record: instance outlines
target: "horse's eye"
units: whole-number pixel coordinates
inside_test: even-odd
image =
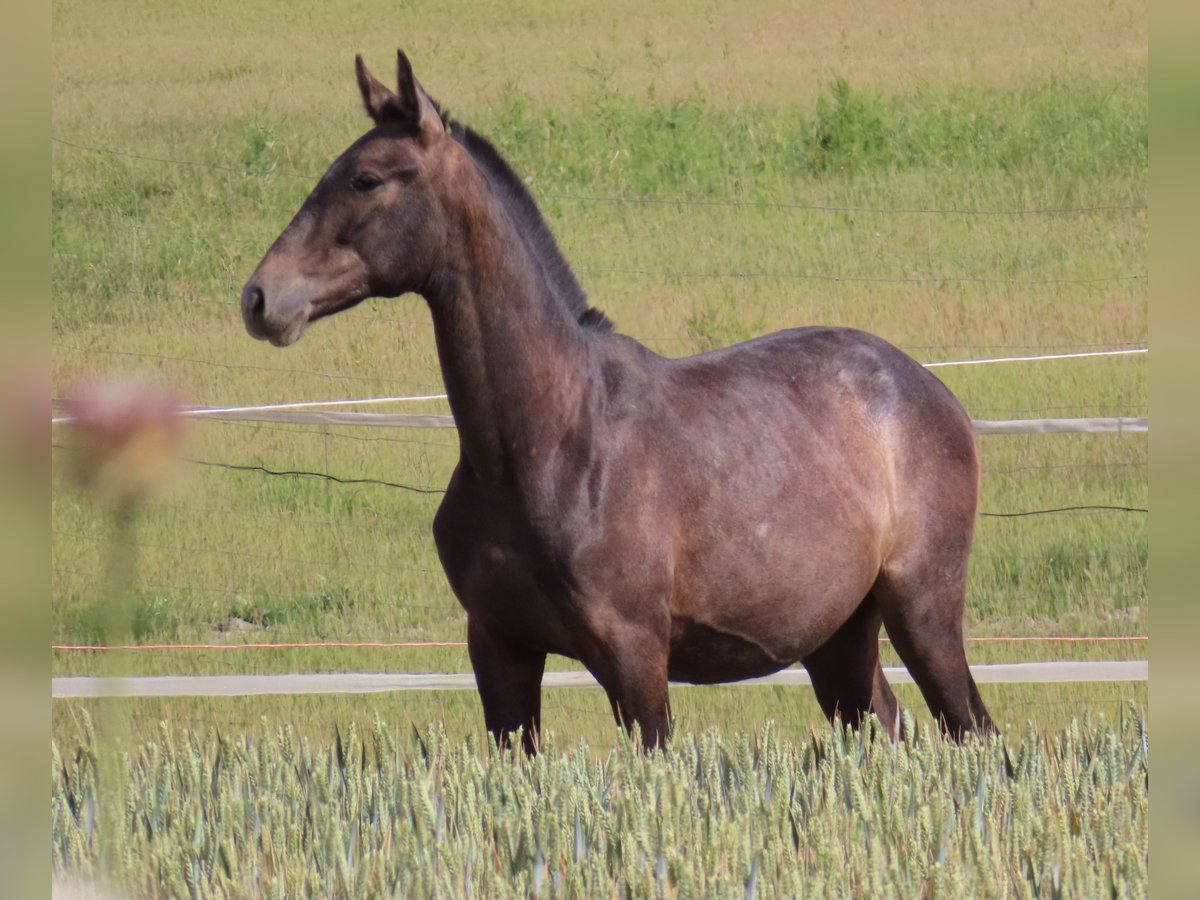
[[[354,177],[351,182],[351,186],[355,191],[362,192],[369,192],[381,186],[383,182],[379,176],[369,172],[361,172]]]

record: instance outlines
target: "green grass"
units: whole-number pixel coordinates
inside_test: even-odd
[[[835,731],[792,743],[770,724],[748,736],[725,737],[715,730],[678,736],[669,754],[642,754],[627,741],[605,754],[583,744],[551,745],[536,760],[496,752],[487,742],[449,740],[441,729],[391,728],[378,716],[362,731],[351,725],[318,742],[282,726],[253,738],[207,728],[194,731],[167,724],[129,757],[123,828],[128,837],[113,880],[137,894],[252,896],[691,896],[787,894],[1054,896],[1142,895],[1148,867],[1148,754],[1143,719],[1127,711],[1110,720],[1089,718],[1048,734],[1029,727],[1008,753],[999,741],[955,746],[920,728],[903,744]],[[55,870],[86,878],[100,872],[103,819],[97,820],[97,743],[91,735],[77,750],[53,746],[52,847]]]
[[[776,328],[808,323],[848,324],[881,333],[924,361],[1114,345],[1145,339],[1146,107],[1140,81],[1074,79],[1010,87],[964,86],[891,95],[836,83],[809,105],[726,109],[700,91],[685,99],[638,98],[592,83],[583,108],[539,106],[514,87],[475,120],[529,179],[593,297],[625,330],[670,356],[723,345]],[[427,315],[415,299],[368,305],[322,324],[299,346],[281,354],[244,339],[234,300],[243,277],[306,191],[311,178],[362,125],[353,107],[324,115],[234,118],[183,141],[183,123],[132,129],[115,145],[235,170],[173,165],[59,146],[55,158],[56,389],[108,367],[156,373],[205,403],[238,403],[428,391],[441,385]],[[192,465],[175,496],[141,522],[141,564],[133,627],[138,641],[459,639],[462,617],[439,572],[428,529],[438,496]],[[979,522],[968,610],[973,634],[1136,633],[1145,629],[1147,542],[1142,513],[1083,512]],[[441,487],[457,457],[452,433],[205,423],[193,426],[188,458]],[[1014,512],[1086,504],[1146,506],[1145,435],[984,437],[984,510]],[[978,418],[1146,414],[1145,360],[1121,359],[936,370]],[[91,642],[97,638],[96,577],[106,553],[103,515],[66,489],[55,491],[55,636],[61,642]],[[1081,206],[1136,207],[1022,215],[925,214],[892,210],[1059,209]],[[609,202],[621,198],[668,198],[682,203]],[[87,666],[83,660],[58,659],[60,672]],[[251,664],[226,654],[216,666]]]

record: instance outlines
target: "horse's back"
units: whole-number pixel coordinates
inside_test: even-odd
[[[901,495],[928,495],[940,481],[970,494],[977,490],[978,464],[971,421],[953,394],[928,370],[885,339],[856,329],[816,326],[781,331],[725,348],[678,359],[663,359],[624,337],[615,346],[614,364],[606,372],[614,431],[621,445],[648,449],[631,451],[648,463],[658,463],[677,497],[686,495],[689,483],[703,490],[714,481],[743,493],[749,504],[784,485],[795,495],[829,496],[826,485],[850,484],[842,494],[872,506],[904,499]]]
[[[857,329],[821,326],[812,326],[775,332],[746,342],[670,362],[677,380],[710,389],[717,384],[734,393],[756,387],[771,391],[775,385],[802,398],[802,402],[838,394],[872,404],[880,414],[887,414],[889,402],[903,415],[906,400],[959,410],[957,401],[935,376],[898,348],[878,336]],[[739,397],[742,403],[751,398]]]
[[[691,357],[690,366],[711,372],[724,371],[727,384],[729,400],[774,410],[755,431],[758,435],[784,432],[798,439],[791,445],[799,464],[814,456],[824,462],[808,471],[801,487],[815,496],[835,497],[844,508],[869,510],[884,550],[884,569],[891,560],[897,567],[935,552],[965,569],[977,510],[979,487],[978,451],[970,418],[952,392],[926,368],[883,338],[851,328],[811,327],[778,332],[716,353]],[[836,487],[826,491],[818,481]]]
[[[899,471],[935,467],[940,459],[953,470],[974,470],[977,466],[971,422],[960,403],[937,377],[894,345],[877,336],[855,329],[817,326],[780,331],[731,347],[669,362],[672,402],[705,419],[719,418],[746,432],[759,441],[776,432],[787,432],[792,452],[801,452],[809,442],[834,447],[851,457],[884,455]]]

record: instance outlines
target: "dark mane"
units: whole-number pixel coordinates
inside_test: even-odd
[[[577,322],[585,328],[611,332],[615,326],[602,311],[589,306],[587,296],[581,287],[536,204],[520,178],[487,140],[472,129],[444,116],[447,131],[469,154],[485,173],[514,219],[533,256],[540,264],[551,290]]]

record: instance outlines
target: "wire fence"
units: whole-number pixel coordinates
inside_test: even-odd
[[[428,379],[405,378],[394,375],[349,374],[315,370],[299,366],[269,366],[150,352],[125,350],[103,347],[82,347],[67,343],[57,343],[51,348],[58,358],[64,353],[97,358],[97,362],[81,361],[70,364],[72,369],[94,371],[98,368],[113,369],[112,361],[126,364],[127,368],[137,371],[145,364],[157,367],[159,371],[191,377],[193,368],[234,374],[260,372],[278,379],[278,390],[295,390],[298,379],[313,379],[320,382],[331,385],[360,386],[366,390],[400,388],[423,394],[442,390],[441,381],[430,380],[438,374],[431,369]],[[1145,395],[1137,393],[1115,403],[1100,404],[1090,403],[1039,405],[1026,404],[1007,407],[975,407],[971,413],[982,418],[1031,418],[1060,416],[1144,417],[1148,406]],[[1022,356],[1050,356],[1103,353],[1119,358],[1127,353],[1145,354],[1146,341],[1114,344],[1065,345],[1057,343],[1008,345],[962,345],[938,347],[901,348],[912,354],[931,355],[935,352],[974,351],[986,353],[1018,353]],[[215,398],[200,405],[216,407],[229,405]],[[936,367],[956,362],[933,359],[928,365]],[[270,381],[265,388],[276,388],[276,381]]]
[[[244,407],[225,406],[187,410],[191,414],[212,420],[233,416],[247,423],[273,423],[270,427],[304,422],[302,414],[312,415],[327,427],[307,431],[327,442],[334,425],[420,425],[426,427],[454,427],[452,417],[341,413],[342,419],[331,418],[327,411],[332,408],[446,400],[444,393],[384,397],[352,398],[310,402],[296,401]],[[378,562],[360,564],[315,556],[294,557],[278,554],[252,554],[230,547],[198,547],[185,544],[146,543],[143,549],[186,559],[209,557],[228,561],[246,561],[295,565],[311,571],[365,568],[377,572],[404,573],[427,579],[440,575],[434,567],[400,567]],[[187,461],[199,467],[278,478],[309,478],[343,486],[377,486],[437,497],[445,488],[349,474],[254,463],[192,458]],[[379,517],[370,522],[238,512],[228,508],[175,509],[175,516],[215,517],[223,521],[279,522],[289,527],[325,528],[330,533],[381,536],[395,528],[395,522]],[[981,434],[1025,433],[1143,431],[1149,427],[1145,419],[1111,419],[975,423]],[[998,520],[1081,513],[1148,513],[1148,507],[1114,503],[1077,503],[1033,509],[1007,510],[983,509],[981,517]],[[1001,364],[1067,360],[1086,360],[1099,355],[1131,356],[1146,353],[1146,347],[1124,348],[1066,354],[947,361],[951,365]],[[1007,478],[1053,466],[1059,470],[1144,468],[1144,462],[1132,460],[1118,463],[1042,463],[1002,472]],[[243,588],[208,588],[205,594],[223,594],[247,602],[270,601],[269,595]],[[59,530],[56,536],[75,543],[98,542],[98,535]],[[168,594],[181,592],[178,586],[142,584],[141,589]],[[1060,563],[1072,559],[1087,561],[1086,554],[1065,555],[1059,550],[1055,557]],[[430,609],[432,605],[408,602],[411,609]],[[1044,596],[1029,594],[1031,603],[1044,602]],[[1030,565],[1039,562],[1035,554],[1023,557]],[[1003,559],[1014,562],[1022,557],[1010,552]],[[1142,560],[1129,554],[1130,564],[1136,568]],[[452,449],[453,441],[432,445]],[[976,553],[976,560],[986,560],[989,555]],[[53,421],[64,423],[68,417],[59,417]]]
[[[175,643],[159,644],[152,643],[103,645],[91,644],[53,644],[50,649],[55,652],[94,652],[201,651],[305,650],[320,649],[381,649],[385,650],[408,649],[465,648],[469,645],[463,641],[308,641],[304,642]],[[1149,635],[1070,635],[965,637],[967,644],[1141,644],[1149,641]],[[881,644],[890,644],[891,640],[885,636],[878,639]]]
[[[349,442],[362,447],[405,444],[451,454],[458,443],[451,435],[437,441],[437,432],[412,432],[422,437],[391,435],[380,427],[366,435],[359,426],[411,424],[450,429],[454,422],[441,413],[398,419],[399,414],[340,412],[344,420],[267,418],[212,402],[201,414],[216,428],[251,429],[254,437],[277,436],[278,458],[238,459],[231,454],[189,458],[189,462],[212,477],[253,478],[268,483],[317,480],[335,490],[388,489],[435,499],[445,489],[413,479],[390,480],[325,465],[293,465],[292,440],[307,439],[323,445],[327,464],[330,442]],[[857,284],[935,289],[944,286],[1002,287],[1039,296],[1067,289],[1144,292],[1148,275],[1141,265],[1114,265],[1093,274],[1060,273],[1023,277],[1024,264],[1003,266],[1003,272],[937,270],[931,257],[901,272],[857,270],[831,259],[827,269],[771,268],[734,261],[693,268],[631,260],[629,265],[593,264],[576,269],[584,277],[651,282],[790,282],[823,285]],[[424,565],[336,553],[259,552],[234,543],[196,544],[168,530],[168,539],[145,541],[140,548],[178,562],[158,567],[176,577],[138,584],[138,590],[167,596],[220,597],[209,605],[278,601],[288,587],[261,591],[250,583],[235,586],[211,575],[219,569],[231,579],[257,566],[288,566],[310,579],[322,571],[352,571],[374,579],[396,576],[441,583],[443,577],[430,552]],[[1141,220],[1148,208],[1141,203],[982,208],[860,205],[773,199],[602,195],[533,189],[537,199],[559,204],[671,208],[682,211],[771,210],[785,215],[862,215],[934,219],[1007,220],[1020,224],[1035,218]],[[413,378],[274,366],[157,352],[140,347],[55,340],[54,353],[77,370],[91,371],[100,360],[176,372],[203,372],[207,383],[223,374],[260,373],[291,389],[297,378],[314,378],[338,393],[414,392],[406,397],[369,397],[370,402],[443,401],[435,371]],[[1148,351],[1136,323],[1126,340],[1100,343],[1065,339],[915,344],[904,348],[933,367],[1009,363],[1026,365],[1046,358],[1135,357]],[[1032,405],[973,409],[987,421],[1038,418],[1042,434],[1071,418],[1082,432],[1139,433],[1148,429],[1146,397],[1133,391],[1126,396],[1094,403]],[[355,516],[318,515],[254,511],[210,501],[175,509],[176,520],[262,521],[286,529],[312,528],[334,536],[357,535],[373,539],[396,527],[394,519],[357,510]],[[973,557],[979,562],[1021,566],[1085,564],[1099,554],[1131,571],[1125,604],[1144,603],[1144,551],[1103,544],[1097,550],[1069,551],[1058,545],[1024,552],[1014,543],[998,553],[986,549]],[[1015,479],[1071,474],[1144,482],[1145,452],[1058,461],[1047,453],[1032,462],[985,467],[985,478]],[[988,508],[982,514],[999,529],[1028,528],[1032,516],[1049,523],[1073,516],[1124,517],[1141,534],[1148,506],[1092,495],[1087,502],[1065,502],[1028,509]],[[238,178],[289,178],[315,183],[319,175],[279,167],[268,173],[236,165],[90,145],[56,136],[54,146],[73,153],[99,154],[186,171],[207,171]],[[75,550],[56,554],[55,577],[79,585],[95,579],[94,569],[83,562],[98,559],[106,539],[102,529],[55,527],[55,545]],[[462,647],[455,641],[351,641],[334,639],[322,641],[140,644],[140,649],[274,649]],[[361,307],[342,314],[361,323],[378,322],[407,333],[428,333],[429,320]],[[989,639],[1031,644],[1120,641],[1137,646],[1147,639],[1142,635],[1031,635]],[[168,224],[156,227],[205,245],[261,250],[258,239],[234,234],[206,234]],[[146,287],[146,278],[110,283],[111,292],[160,300],[173,299],[171,284]],[[1009,592],[1012,600],[1033,609],[1050,602],[1061,583],[1048,579],[1042,587]],[[646,343],[697,350],[694,333],[634,335]],[[238,328],[233,290],[227,300],[186,293],[186,302],[228,311],[233,328]],[[1082,605],[1113,600],[1088,593],[1097,586],[1071,583],[1066,587]],[[305,405],[308,415],[364,402],[336,398]],[[299,413],[298,401],[280,401],[256,413]],[[411,609],[456,611],[448,601],[425,604],[404,598]],[[55,652],[96,652],[101,644],[55,644]],[[390,602],[376,590],[361,602],[367,605]],[[206,575],[189,585],[191,572]],[[138,225],[133,225],[133,245],[139,240]],[[306,462],[318,458],[310,446]]]

